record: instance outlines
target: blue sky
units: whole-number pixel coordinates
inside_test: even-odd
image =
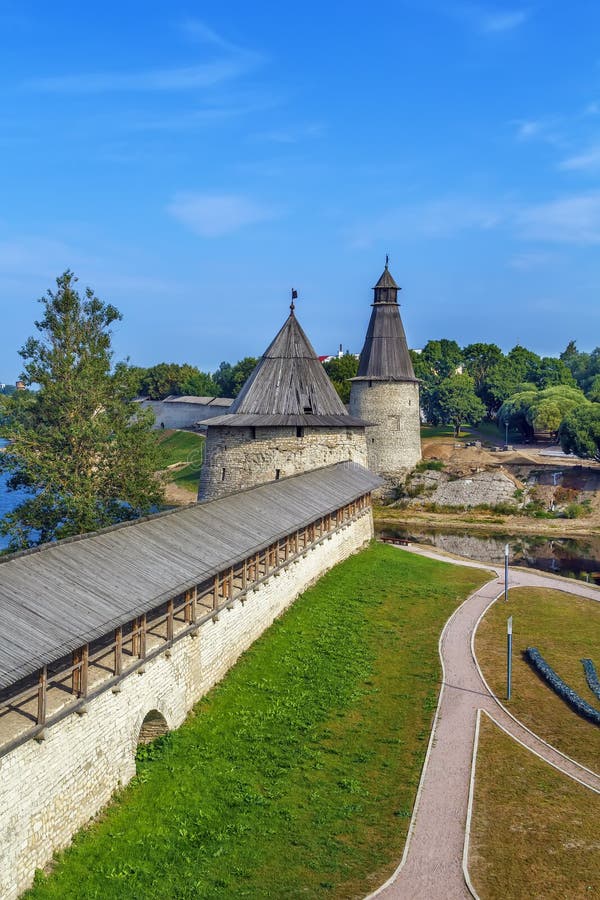
[[[299,290],[298,314],[319,353],[334,352],[339,343],[358,353],[366,330],[372,287],[389,251],[392,271],[402,288],[402,313],[411,347],[420,347],[430,338],[496,341],[506,350],[519,341],[542,353],[559,353],[572,337],[583,350],[600,344],[600,5],[596,2],[466,3],[441,0],[381,0],[377,2],[177,2],[42,3],[29,0],[0,0],[0,380],[14,381],[21,367],[17,351],[31,332],[40,307],[35,302],[67,266],[124,314],[113,340],[117,356],[145,366],[160,361],[188,361],[206,369],[263,350],[286,316],[290,287]]]

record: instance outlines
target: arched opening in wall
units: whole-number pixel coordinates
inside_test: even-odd
[[[160,737],[168,733],[169,729],[166,721],[164,717],[158,710],[154,709],[147,713],[143,721],[138,738],[138,746],[148,744]]]

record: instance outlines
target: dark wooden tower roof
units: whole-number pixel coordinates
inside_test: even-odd
[[[296,318],[292,307],[288,318],[258,363],[231,407],[229,414],[207,420],[204,424],[211,426],[225,425],[229,427],[306,425],[316,427],[332,427],[361,426],[365,424],[362,420],[349,416],[300,324]]]
[[[416,381],[398,305],[397,295],[400,289],[389,271],[387,259],[385,269],[374,288],[374,299],[372,312],[364,345],[360,355],[359,365],[356,380],[407,381]]]

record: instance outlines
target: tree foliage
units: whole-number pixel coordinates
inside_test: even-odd
[[[557,385],[543,390],[533,389],[518,392],[505,401],[499,411],[498,420],[500,426],[519,430],[527,440],[531,440],[536,433],[545,433],[556,434],[564,417],[574,408],[585,403],[585,397],[579,389],[566,385]]]
[[[135,376],[125,364],[112,368],[111,326],[122,317],[115,307],[99,300],[88,287],[82,298],[75,288],[77,279],[69,270],[57,279],[57,289],[42,297],[43,317],[35,324],[40,336],[29,338],[20,352],[24,362],[24,382],[39,389],[16,392],[7,402],[1,435],[11,441],[5,453],[0,454],[0,468],[9,474],[8,489],[25,489],[26,499],[2,520],[1,532],[10,536],[12,549],[94,530],[146,513],[162,499],[162,487],[153,473],[157,467],[156,444],[150,432],[153,416],[140,410],[130,401],[135,392]]]
[[[227,362],[222,362],[216,372],[214,373],[213,378],[218,387],[220,396],[235,398],[240,392],[245,382],[257,364],[258,359],[254,357],[246,357],[233,365]]]
[[[159,363],[149,368],[134,370],[139,373],[138,388],[138,393],[153,400],[161,400],[171,395],[178,396],[186,395],[205,396],[220,396],[220,388],[210,375],[189,364]]]
[[[577,384],[591,400],[590,392],[596,393],[597,377],[600,376],[600,347],[596,347],[591,353],[581,352],[577,350],[575,341],[571,340],[560,356],[560,360],[569,368]]]
[[[340,357],[336,357],[324,363],[324,368],[332,383],[343,402],[347,404],[349,402],[351,386],[350,379],[356,376],[358,369],[358,361],[357,356],[347,353]]]
[[[589,401],[572,409],[566,416],[561,424],[559,431],[559,438],[562,449],[566,452],[571,452],[581,457],[588,458],[600,461],[600,405]]]
[[[433,420],[434,424],[453,424],[456,437],[460,435],[461,426],[465,424],[477,425],[485,415],[485,407],[480,398],[475,395],[474,382],[470,375],[462,374],[455,374],[444,379],[435,390],[432,400]]]

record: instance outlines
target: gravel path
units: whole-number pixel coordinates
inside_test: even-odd
[[[462,865],[474,739],[478,710],[483,709],[510,734],[554,766],[600,793],[600,776],[566,758],[529,731],[509,714],[489,690],[472,655],[472,638],[480,618],[491,603],[504,592],[503,574],[492,566],[452,559],[416,546],[408,550],[433,558],[495,572],[495,577],[467,599],[447,622],[440,640],[440,652],[444,670],[441,694],[403,858],[390,880],[370,896],[380,898],[410,900],[460,900],[471,896],[465,882]],[[510,568],[509,587],[530,586],[551,588],[600,601],[600,592],[582,584]]]

